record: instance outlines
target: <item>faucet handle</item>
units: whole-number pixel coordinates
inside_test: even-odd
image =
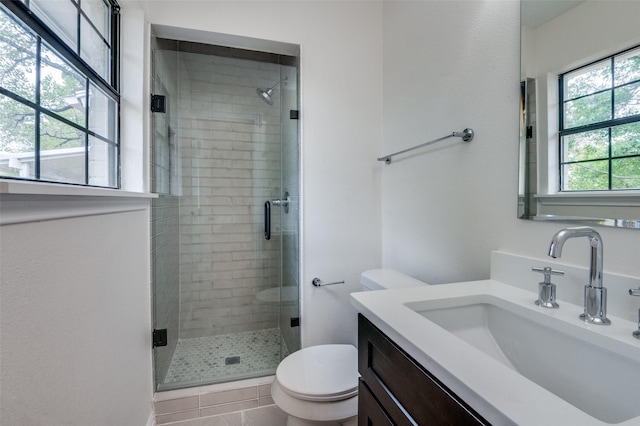
[[[556,285],[551,282],[551,275],[564,275],[564,271],[554,270],[550,267],[532,267],[532,271],[539,272],[544,274],[544,282],[540,282],[538,286],[538,298],[534,303],[540,307],[556,309],[560,306],[556,301]]]
[[[544,274],[544,284],[551,284],[551,283],[550,279],[551,275],[558,275],[562,276],[566,273],[563,271],[558,270],[554,270],[550,267],[532,267],[532,271],[537,272]]]
[[[640,288],[636,289],[629,289],[629,295],[634,296],[640,296]]]

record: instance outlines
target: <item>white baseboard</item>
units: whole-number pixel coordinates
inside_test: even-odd
[[[155,418],[155,414],[153,410],[152,410],[146,423],[146,426],[156,426]]]

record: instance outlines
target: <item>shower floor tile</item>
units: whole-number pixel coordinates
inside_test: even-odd
[[[205,384],[270,374],[274,373],[277,366],[281,359],[281,336],[278,328],[261,330],[181,340],[178,342],[163,385],[194,384]],[[228,364],[224,361],[234,357],[239,357],[239,362]]]

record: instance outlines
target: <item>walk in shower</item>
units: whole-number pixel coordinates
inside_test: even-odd
[[[299,190],[298,57],[156,38],[152,44],[152,189],[159,197],[153,200],[151,221],[155,383],[158,390],[195,386],[273,374],[282,357],[300,348],[299,327]]]

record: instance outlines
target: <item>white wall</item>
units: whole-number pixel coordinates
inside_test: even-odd
[[[145,425],[151,412],[150,400],[152,396],[151,353],[148,256],[149,250],[148,209],[136,211],[2,226],[0,245],[1,256],[0,317],[2,343],[0,349],[0,424],[8,426],[17,425]]]
[[[518,4],[513,2],[433,1],[427,2],[389,2],[384,5],[384,152],[393,152],[470,127],[476,132],[474,140],[466,144],[458,138],[394,159],[390,165],[382,166],[383,263],[433,283],[465,280],[489,276],[489,250],[496,248],[505,223],[516,217],[518,125]]]
[[[350,306],[348,294],[359,289],[359,273],[380,265],[380,208],[378,167],[374,159],[380,154],[382,117],[380,88],[382,84],[382,4],[377,2],[155,2],[140,2],[150,23],[297,44],[301,47],[301,100],[303,169],[303,199],[302,338],[304,346],[332,342],[356,342],[356,311]],[[316,276],[326,281],[347,280],[347,285],[314,289],[310,282]]]
[[[112,191],[50,185],[22,185],[2,182],[0,188],[0,305],[0,425],[143,425],[151,419],[153,390],[151,343],[150,287],[150,253],[148,200],[135,197],[102,197]],[[122,99],[123,189],[141,192],[146,188],[145,129],[142,70],[147,69],[144,59],[144,14],[138,11],[123,16],[122,86],[126,94]]]
[[[497,249],[545,259],[552,234],[566,225],[516,220],[517,183],[519,75],[519,3],[515,1],[488,1],[385,2],[384,7],[384,151],[395,151],[469,126],[477,132],[475,138],[469,145],[453,140],[385,166],[382,173],[383,266],[398,268],[431,282],[448,282],[489,277],[489,250]],[[604,240],[604,270],[639,276],[640,270],[637,255],[640,251],[640,232],[607,228],[597,228]],[[589,253],[587,242],[576,240],[566,244],[562,261],[586,267]],[[539,276],[524,276],[534,289]]]

